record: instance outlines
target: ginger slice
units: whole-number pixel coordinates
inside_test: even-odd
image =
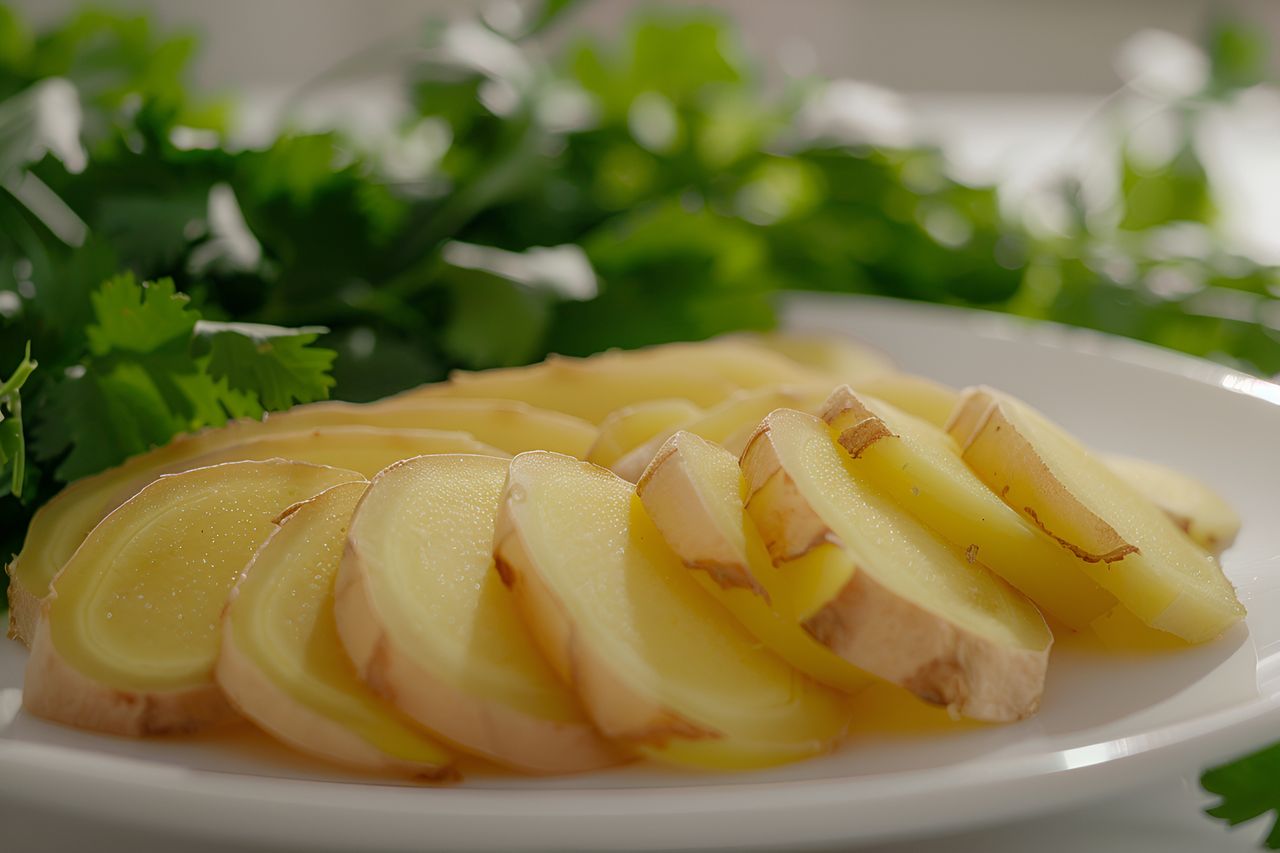
[[[355,513],[335,587],[335,616],[342,643],[363,680],[403,713],[465,751],[528,773],[566,773],[606,767],[626,759],[594,729],[574,697],[537,651],[493,565],[494,526],[507,473],[507,461],[468,454],[419,457],[393,465],[376,477]]]
[[[775,562],[794,559],[827,544],[839,543],[856,566],[848,583],[804,624],[812,635],[861,669],[905,687],[930,703],[946,705],[958,714],[986,721],[1012,721],[1035,712],[1042,694],[1052,635],[1036,607],[996,575],[943,540],[871,485],[820,419],[794,410],[777,410],[766,418],[743,454],[741,463],[748,486],[748,508]]]
[[[354,472],[302,462],[275,461],[226,463],[159,478],[113,512],[97,526],[60,573],[45,604],[26,670],[23,699],[28,712],[55,721],[111,733],[135,735],[195,730],[235,717],[213,680],[220,614],[235,580],[273,528],[272,521],[291,506],[330,487],[364,479]]]
[[[1193,543],[1172,519],[1076,440],[1025,403],[1001,392],[983,387],[966,390],[951,430],[961,445],[964,461],[1002,500],[1080,558],[1082,569],[1144,623],[1194,643],[1214,638],[1245,616],[1245,610],[1216,560]]]
[[[338,485],[290,509],[252,559],[231,594],[222,617],[222,639],[216,667],[217,682],[234,707],[267,732],[301,751],[350,766],[395,772],[433,780],[455,779],[451,753],[374,694],[358,677],[339,640],[334,618],[333,583],[340,563],[352,514],[368,484],[355,482]]]
[[[832,545],[816,551],[789,565],[774,567],[744,504],[745,484],[736,459],[724,449],[691,433],[678,432],[666,443],[637,485],[637,492],[663,537],[703,589],[720,603],[763,644],[800,671],[818,681],[845,692],[857,692],[867,685],[871,677],[816,640],[804,627],[804,620],[833,597],[850,578],[854,568],[842,550]]]
[[[593,720],[606,735],[657,761],[720,769],[759,767],[799,760],[829,750],[845,730],[849,711],[839,694],[819,686],[764,649],[720,605],[706,595],[666,545],[630,484],[601,468],[557,454],[534,451],[513,459],[495,539],[498,565],[537,643],[557,671],[577,692]]]

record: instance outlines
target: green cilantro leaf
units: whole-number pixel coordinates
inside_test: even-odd
[[[1261,817],[1269,813],[1280,813],[1280,742],[1260,751],[1209,770],[1202,775],[1201,784],[1205,791],[1221,796],[1221,803],[1207,810],[1208,814],[1233,826]],[[1280,849],[1280,822],[1276,822],[1264,844],[1270,849]]]
[[[266,410],[278,410],[295,404],[325,399],[334,383],[330,373],[336,354],[333,350],[310,346],[326,329],[322,327],[287,328],[260,324],[202,322],[196,327],[197,335],[207,341],[209,348],[207,368],[212,379],[225,381],[232,390],[255,393]]]
[[[90,297],[97,322],[88,328],[87,335],[90,352],[96,356],[103,356],[113,351],[137,353],[151,353],[177,343],[185,345],[190,339],[200,314],[189,308],[187,295],[177,293],[172,280],[166,279],[139,285],[132,273],[124,273],[107,281]]]
[[[109,279],[89,296],[94,320],[84,329],[89,357],[68,369],[61,381],[49,387],[35,444],[37,455],[48,460],[65,455],[54,474],[66,482],[99,471],[171,438],[174,434],[206,423],[219,424],[227,420],[215,397],[194,395],[193,380],[200,370],[187,351],[199,315],[169,279],[141,283],[129,272]]]
[[[54,472],[59,479],[69,482],[112,466],[131,456],[166,442],[183,429],[185,423],[174,415],[144,369],[134,364],[123,363],[105,371],[95,367],[52,386],[35,440],[37,454],[48,459],[70,450]]]
[[[199,313],[169,279],[139,283],[130,272],[110,278],[90,296],[94,320],[86,327],[87,355],[46,390],[35,444],[37,457],[61,460],[54,473],[63,482],[92,474],[169,440],[178,433],[225,423],[230,418],[260,416],[265,409],[276,410],[326,397],[333,380],[329,375],[335,353],[309,345],[325,330],[317,326],[295,329],[240,323],[203,322]]]
[[[88,327],[86,335],[95,370],[108,373],[120,364],[141,370],[181,431],[204,425],[219,425],[227,419],[218,384],[207,377],[190,353],[192,336],[200,317],[185,294],[178,293],[172,281],[167,279],[139,284],[130,272],[109,279],[91,296],[96,322]]]

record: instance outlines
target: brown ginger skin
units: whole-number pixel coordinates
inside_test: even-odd
[[[988,486],[1045,533],[1081,559],[1090,562],[1114,563],[1139,550],[1136,545],[1126,541],[1114,527],[1083,504],[1051,470],[997,392],[982,387],[965,390],[948,429],[960,446],[963,458]],[[1022,480],[1033,485],[1027,491],[1011,490],[1007,474],[1010,470],[1027,472]]]
[[[241,719],[217,686],[211,682],[187,688],[164,691],[133,691],[104,685],[84,675],[64,659],[57,650],[48,625],[48,603],[37,623],[24,679],[23,708],[30,714],[59,723],[103,733],[137,737],[153,735],[191,733]]]
[[[728,541],[717,532],[695,525],[669,525],[664,528],[664,537],[681,537],[673,548],[688,568],[704,572],[721,587],[747,589],[768,601],[769,595]],[[679,451],[681,441],[701,440],[685,432],[677,432],[664,443],[636,485],[637,494],[644,496],[647,490],[659,486],[670,493],[669,505],[680,507],[696,504],[703,500],[692,480],[684,471],[674,471],[675,466],[683,468],[684,460]]]
[[[943,614],[891,590],[875,578],[879,573],[893,568],[860,565],[848,583],[834,598],[806,620],[805,628],[813,637],[856,666],[907,689],[925,701],[948,707],[954,713],[983,721],[1006,722],[1027,718],[1040,707],[1050,648],[1030,649],[1002,643],[965,628]],[[740,459],[748,484],[748,509],[776,561],[796,558],[824,543],[841,541],[811,506],[783,464],[772,441],[770,415],[756,431]]]

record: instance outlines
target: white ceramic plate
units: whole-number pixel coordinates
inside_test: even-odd
[[[1280,737],[1280,523],[1280,388],[1203,362],[1121,340],[982,313],[848,297],[801,297],[788,303],[791,327],[852,333],[892,354],[904,367],[953,384],[988,383],[1022,395],[1099,449],[1129,453],[1176,465],[1220,489],[1242,513],[1245,529],[1224,563],[1250,611],[1247,623],[1213,644],[1175,654],[1116,657],[1058,644],[1041,713],[1019,724],[938,735],[885,734],[854,737],[837,755],[774,771],[739,775],[698,775],[645,767],[557,780],[480,779],[452,789],[427,789],[346,776],[296,757],[252,732],[224,733],[195,740],[132,741],[91,735],[43,723],[20,713],[23,649],[0,641],[0,798],[206,839],[288,843],[313,849],[515,849],[735,848],[843,843],[933,833],[1060,809],[1196,768]]]

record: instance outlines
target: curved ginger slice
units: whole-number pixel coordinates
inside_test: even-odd
[[[852,568],[843,552],[829,545],[823,559],[801,558],[805,565],[773,566],[752,520],[744,511],[745,483],[735,457],[721,447],[683,430],[667,441],[638,483],[637,492],[664,539],[706,592],[727,608],[759,641],[798,670],[818,681],[845,692],[857,692],[867,685],[870,677],[823,645],[804,629],[804,620],[848,581]]]
[[[793,559],[831,542],[841,544],[856,566],[847,585],[805,622],[807,631],[838,654],[868,672],[909,689],[922,698],[974,719],[1011,722],[1037,710],[1043,690],[1052,636],[1039,611],[1027,599],[979,563],[970,560],[871,486],[822,421],[806,413],[783,409],[769,414],[743,453],[741,464],[748,485],[748,508],[775,562]]]
[[[402,429],[434,429],[465,432],[477,440],[511,454],[533,449],[550,449],[579,457],[583,457],[597,436],[594,425],[570,414],[537,407],[517,400],[478,398],[449,398],[411,399],[407,393],[353,408],[361,409],[357,423],[368,426]],[[315,420],[325,416],[323,412],[315,412],[310,419]],[[346,417],[346,412],[339,412],[337,418]],[[326,403],[313,405],[351,405]]]
[[[771,332],[767,333],[746,333],[738,338],[779,354],[801,365],[828,376],[841,383],[853,382],[881,374],[894,372],[896,368],[890,358],[882,352],[848,337],[830,333],[814,332]]]
[[[707,596],[667,547],[629,484],[602,468],[558,454],[536,451],[518,455],[512,462],[495,537],[498,566],[538,644],[562,678],[574,687],[600,731],[635,751],[659,761],[720,769],[759,767],[803,759],[830,749],[846,728],[849,708],[840,696],[800,675],[749,636],[720,605]]]
[[[493,567],[494,522],[507,471],[507,461],[480,456],[444,455],[417,458],[393,465],[375,478],[352,518],[346,552],[335,586],[335,616],[341,641],[363,680],[402,712],[464,750],[514,768],[535,773],[575,772],[617,764],[623,757],[599,736],[576,702],[535,649]]]
[[[701,407],[712,405],[732,394],[740,386],[693,363],[678,371],[673,369],[656,372],[648,362],[628,352],[611,351],[590,358],[578,359],[552,355],[544,362],[529,366],[476,372],[455,372],[448,382],[425,386],[405,393],[396,399],[413,402],[446,398],[494,397],[519,400],[538,407],[568,414],[597,425],[615,410],[652,399],[681,398]]]
[[[1217,561],[1198,547],[1170,517],[1062,429],[1021,401],[987,387],[967,389],[948,429],[960,444],[965,462],[1004,501],[1080,558],[1080,567],[1143,623],[1195,643],[1215,638],[1246,614]]]
[[[29,643],[34,631],[40,600],[47,593],[50,582],[97,523],[113,508],[159,474],[195,467],[190,461],[253,438],[322,427],[361,426],[394,429],[426,429],[468,432],[478,441],[510,453],[536,448],[549,448],[578,455],[584,454],[596,436],[594,427],[577,418],[537,409],[515,401],[442,399],[407,403],[395,399],[366,405],[337,402],[312,403],[267,416],[264,420],[244,420],[176,438],[167,444],[135,456],[107,471],[76,481],[38,509],[31,522],[22,550],[10,566],[10,636]]]
[[[696,418],[702,413],[701,409],[685,399],[672,398],[640,402],[612,412],[600,425],[598,437],[584,458],[588,461],[604,467],[609,467],[629,452],[658,435]]]
[[[222,640],[216,668],[217,682],[234,707],[266,731],[299,750],[350,766],[398,771],[430,779],[451,779],[452,755],[379,698],[359,679],[339,641],[333,614],[333,583],[343,552],[348,525],[367,484],[355,482],[338,485],[290,509],[253,558],[231,594],[222,618]]]
[[[352,471],[274,459],[266,462],[232,462],[160,478],[100,522],[59,575],[45,604],[27,667],[23,695],[24,707],[35,715],[84,728],[129,735],[196,730],[234,716],[213,680],[220,612],[237,577],[272,528],[272,521],[289,507],[335,485],[364,479]]]
[[[791,408],[808,409],[820,405],[831,389],[827,383],[799,386],[767,387],[741,391],[717,405],[682,423],[657,432],[651,438],[617,460],[610,469],[628,481],[636,482],[670,436],[679,429],[724,446],[730,453],[739,454],[761,419],[776,408]]]
[[[608,467],[628,481],[637,481],[665,441],[679,428],[722,445],[733,454],[739,454],[763,417],[775,409],[786,408],[817,412],[837,384],[834,380],[812,381],[799,385],[755,388],[738,392],[715,406],[681,423],[673,423],[665,429],[654,429],[652,437],[621,456]],[[906,403],[905,411],[922,419],[944,423],[958,394],[929,380],[908,374],[890,373],[870,376],[856,383],[860,391],[865,383],[874,397],[879,392],[887,394],[892,402]]]
[[[833,428],[840,444],[853,460],[853,468],[864,473],[868,481],[941,536],[995,572],[1038,604],[1042,610],[1073,629],[1088,629],[1093,620],[1112,609],[1117,602],[1082,570],[1078,559],[1003,502],[965,464],[956,445],[944,431],[844,386],[836,389],[826,403],[822,417]]]
[[[392,463],[419,455],[438,453],[471,453],[509,459],[506,452],[477,440],[470,433],[431,429],[402,429],[359,426],[330,426],[300,431],[258,436],[237,444],[219,449],[158,473],[167,473],[229,461],[244,461],[280,458],[334,466],[356,471],[367,477],[372,477]]]
[[[370,478],[392,463],[419,455],[438,453],[472,453],[508,458],[506,453],[476,440],[466,433],[437,430],[406,430],[356,426],[329,426],[303,431],[268,434],[254,437],[157,470],[142,472],[139,477],[121,487],[108,511],[126,500],[151,481],[163,475],[231,461],[259,461],[277,458],[343,468]]]
[[[889,372],[866,378],[849,384],[857,391],[887,402],[900,410],[940,428],[945,428],[960,397],[959,392],[933,380],[914,374],[899,372]]]
[[[628,351],[611,350],[585,358],[553,356],[538,364],[523,367],[475,372],[455,372],[448,382],[422,386],[393,399],[420,400],[447,397],[491,397],[520,400],[542,408],[567,413],[597,424],[618,409],[648,400],[682,398],[704,409],[721,401],[741,389],[821,381],[829,386],[834,383],[812,370],[750,342],[728,338],[700,342],[669,344]]]
[[[1163,511],[1202,548],[1217,557],[1233,544],[1241,527],[1240,518],[1227,502],[1207,485],[1188,475],[1155,462],[1121,455],[1103,454],[1101,460],[1132,487]]]

